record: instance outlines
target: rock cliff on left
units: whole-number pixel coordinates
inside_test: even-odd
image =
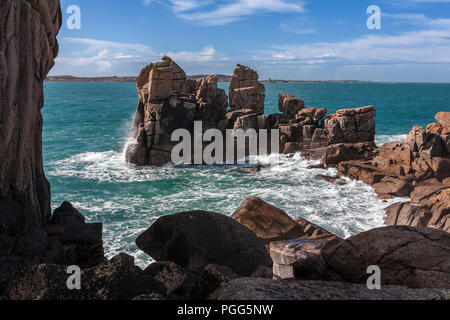
[[[51,217],[50,186],[43,171],[42,143],[42,130],[43,122],[41,112],[44,102],[43,82],[54,65],[58,50],[58,43],[56,38],[62,23],[62,14],[59,0],[0,0],[0,7],[0,181],[0,280],[16,272],[25,266],[43,263],[76,264],[82,267],[89,267],[104,261],[101,224],[87,224],[81,214],[69,204],[65,203]]]
[[[43,170],[42,149],[42,122],[41,109],[44,105],[43,82],[53,65],[58,52],[58,44],[56,37],[62,22],[62,16],[59,0],[38,1],[26,0],[2,0],[0,7],[0,24],[2,28],[0,35],[0,177],[0,235],[19,236],[30,229],[43,227],[50,219],[50,187]]]

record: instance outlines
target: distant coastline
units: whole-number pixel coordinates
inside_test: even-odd
[[[105,77],[79,77],[67,75],[58,75],[56,76],[49,76],[44,80],[47,82],[136,82],[136,76],[127,76],[121,77],[117,76]],[[268,79],[260,82],[267,83],[368,83],[371,81],[349,80],[279,80]],[[227,75],[219,75],[219,82],[230,82],[232,77],[233,76]],[[208,75],[191,75],[187,78],[197,80],[207,76]]]

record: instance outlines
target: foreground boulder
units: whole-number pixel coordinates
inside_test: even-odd
[[[443,288],[450,289],[450,234],[444,231],[428,228],[421,229],[403,226],[395,226],[376,229],[363,233],[345,240],[330,242],[322,250],[321,255],[323,260],[317,262],[318,269],[322,269],[325,262],[326,268],[323,274],[325,279],[358,283],[366,283],[368,276],[366,271],[369,266],[375,265],[380,267],[382,285],[395,285],[413,288]]]
[[[135,241],[138,247],[157,261],[172,261],[183,267],[193,271],[199,271],[209,264],[224,265],[241,276],[250,276],[260,265],[272,267],[272,262],[262,240],[258,239],[254,233],[233,219],[220,214],[202,211],[194,211],[161,217]]]
[[[257,279],[241,278],[233,280],[223,287],[212,294],[209,299],[215,300],[228,301],[245,300],[260,301],[279,300],[283,301],[290,300],[445,300],[449,298],[448,290],[436,289],[411,289],[403,287],[394,287],[386,286],[379,290],[370,290],[364,285],[336,282],[314,281],[280,281],[265,279]]]
[[[273,241],[287,240],[299,238],[307,238],[316,239],[333,238],[335,236],[326,230],[315,225],[305,219],[301,219],[297,222],[292,219],[287,213],[282,210],[271,205],[256,197],[249,197],[243,202],[237,210],[233,213],[232,218],[251,230],[260,238],[264,240],[267,244]]]
[[[130,300],[137,296],[149,294],[160,294],[164,295],[166,291],[165,287],[159,282],[134,265],[134,258],[125,254],[121,254],[108,262],[93,268],[81,271],[81,290],[69,290],[67,284],[68,279],[71,274],[67,274],[67,267],[59,265],[42,265],[29,267],[0,284],[0,299],[15,300]]]

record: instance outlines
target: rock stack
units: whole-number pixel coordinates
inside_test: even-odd
[[[305,108],[304,100],[288,94],[279,94],[279,114],[264,115],[265,86],[259,81],[258,73],[247,66],[237,65],[230,83],[229,110],[228,101],[225,91],[217,88],[218,76],[211,76],[196,80],[188,80],[183,70],[170,58],[164,56],[161,62],[148,64],[141,72],[137,80],[137,87],[139,98],[138,106],[131,134],[135,141],[127,146],[126,158],[129,163],[140,165],[162,165],[171,161],[171,153],[176,143],[171,141],[172,133],[177,129],[185,129],[193,133],[195,121],[201,121],[203,130],[217,129],[224,133],[226,129],[233,130],[280,130],[280,150],[273,151],[289,154],[302,151],[305,155],[320,158],[327,146],[342,142],[373,142],[375,133],[375,109],[371,106],[357,109],[341,110],[325,119],[328,110],[319,108]]]
[[[265,90],[265,86],[257,80],[259,80],[258,73],[247,66],[237,65],[230,83],[230,107],[232,111],[238,110],[251,109],[258,115],[264,114]]]

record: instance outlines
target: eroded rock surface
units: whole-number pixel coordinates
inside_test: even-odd
[[[396,285],[414,288],[443,288],[450,289],[450,234],[444,231],[428,228],[416,228],[404,226],[395,226],[370,230],[345,240],[330,242],[321,250],[322,261],[316,261],[318,268],[323,270],[323,261],[327,266],[322,276],[329,280],[333,280],[358,283],[365,283],[367,279],[367,268],[374,265],[379,266],[382,273],[381,280],[383,285]]]
[[[41,109],[44,105],[43,82],[53,65],[58,52],[57,35],[62,22],[62,16],[59,0],[38,1],[26,0],[3,0],[0,9],[0,24],[2,28],[0,35],[0,155],[0,234],[15,237],[32,228],[42,228],[50,219],[50,187],[43,170],[42,151],[42,122]]]
[[[362,181],[373,186],[378,195],[382,198],[403,197],[410,197],[411,201],[391,206],[387,209],[386,225],[405,225],[419,227],[432,227],[450,232],[450,208],[449,187],[448,183],[450,175],[450,150],[449,146],[450,134],[450,128],[447,123],[448,112],[441,112],[436,115],[437,123],[432,123],[426,128],[415,126],[403,142],[389,142],[378,148],[364,144],[340,144],[329,146],[322,161],[325,166],[337,166],[339,176],[344,176]]]

